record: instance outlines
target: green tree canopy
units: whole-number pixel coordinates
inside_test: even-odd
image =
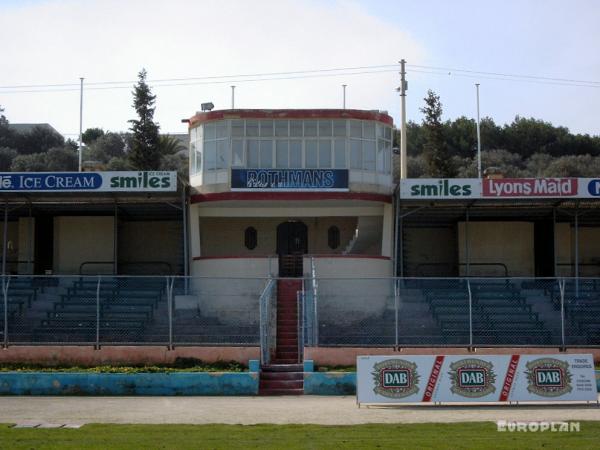
[[[439,96],[429,89],[427,96],[424,100],[426,105],[419,110],[424,114],[423,125],[425,137],[425,142],[423,148],[423,156],[427,171],[432,177],[453,177],[455,172],[449,152],[443,125],[441,120],[442,116],[442,105]]]
[[[99,138],[104,135],[104,130],[101,128],[89,128],[84,132],[82,134],[82,141],[85,145],[89,145],[93,143]]]
[[[132,141],[130,150],[128,153],[129,160],[134,167],[140,170],[156,170],[160,168],[161,157],[159,135],[159,125],[155,123],[153,119],[155,98],[146,82],[147,71],[144,69],[138,73],[138,82],[134,87],[133,95],[134,99],[133,106],[139,118],[137,119],[128,120],[132,125],[130,129],[132,133]]]

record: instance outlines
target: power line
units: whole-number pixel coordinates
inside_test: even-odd
[[[259,78],[247,78],[207,81],[193,81],[169,83],[158,84],[151,82],[148,83],[154,88],[180,86],[205,85],[210,85],[230,83],[244,83],[288,80],[348,76],[396,72],[397,68],[384,70],[370,70],[355,72],[324,73],[318,74],[313,74],[294,76]],[[0,94],[31,93],[45,93],[78,91],[78,88],[60,88],[58,89],[9,90],[7,91],[0,91]],[[100,86],[96,85],[91,87],[86,88],[86,91],[99,90],[130,89],[133,87],[128,85],[106,86]]]
[[[600,81],[584,80],[561,78],[520,74],[505,73],[495,72],[479,71],[468,69],[461,69],[445,67],[407,64],[406,66],[424,69],[429,69],[453,72],[461,72],[475,74],[498,76],[503,77],[518,78],[559,82],[587,84],[596,84],[600,85]]]
[[[208,80],[227,79],[239,77],[243,78],[254,77],[263,77],[293,75],[332,72],[349,71],[369,69],[374,69],[397,68],[397,64],[391,65],[379,65],[363,66],[335,68],[315,69],[299,71],[271,72],[244,74],[208,76],[159,79],[148,80],[148,83],[179,82],[182,81],[195,81]],[[57,84],[42,84],[22,85],[0,86],[0,89],[42,88],[59,87],[74,87],[80,85],[77,83],[61,83]],[[85,86],[108,85],[116,85],[137,83],[137,80],[126,80],[124,81],[111,81],[89,82]]]
[[[411,73],[433,74],[434,75],[452,77],[452,76],[476,79],[486,79],[503,81],[516,82],[529,83],[547,85],[553,85],[573,87],[577,87],[600,88],[600,84],[586,84],[570,82],[536,80],[524,79],[503,78],[499,76],[476,75],[468,73],[439,72],[426,70],[412,69]]]

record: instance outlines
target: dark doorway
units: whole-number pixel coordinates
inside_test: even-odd
[[[35,269],[35,274],[45,274],[47,270],[53,270],[53,254],[54,232],[54,218],[51,216],[40,216],[35,218]]]
[[[550,277],[555,276],[554,269],[554,228],[552,220],[540,222],[535,222],[534,227],[534,241],[535,275],[537,277]]]
[[[277,228],[277,247],[276,251],[279,256],[279,274],[283,277],[301,277],[303,274],[303,262],[302,257],[308,250],[307,227],[303,222],[295,221],[290,221],[279,224]]]

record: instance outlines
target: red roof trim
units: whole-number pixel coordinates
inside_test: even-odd
[[[230,119],[327,119],[352,119],[377,121],[390,126],[394,125],[392,117],[385,113],[375,111],[346,109],[278,109],[274,110],[256,109],[235,109],[233,110],[222,110],[206,112],[199,112],[189,119],[189,127],[191,128],[205,122],[212,121]]]
[[[215,201],[295,201],[320,200],[361,200],[385,203],[392,203],[392,195],[355,192],[325,192],[322,191],[318,192],[228,192],[197,194],[191,196],[191,204]]]

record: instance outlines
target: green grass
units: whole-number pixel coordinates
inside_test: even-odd
[[[476,423],[392,425],[376,424],[348,426],[288,425],[257,425],[253,426],[229,425],[87,425],[79,429],[14,429],[6,425],[0,425],[0,448],[21,449],[152,449],[192,449],[196,448],[225,449],[330,449],[398,448],[419,449],[490,449],[552,448],[571,449],[598,448],[600,440],[600,422],[581,422],[581,431],[577,433],[557,432],[532,433],[520,432],[496,432],[496,424],[489,422]]]

